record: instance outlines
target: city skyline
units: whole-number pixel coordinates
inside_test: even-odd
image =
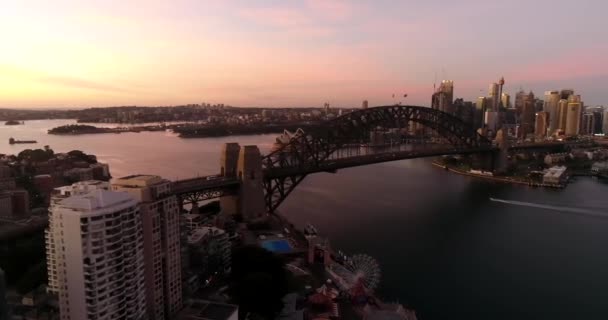
[[[42,1],[16,1],[5,6],[0,14],[0,33],[4,39],[0,45],[0,102],[2,108],[87,107],[117,105],[174,105],[204,101],[242,106],[279,107],[320,107],[325,101],[336,107],[358,107],[364,99],[372,106],[396,103],[429,105],[434,84],[444,79],[454,81],[454,96],[472,100],[486,93],[489,84],[504,76],[506,81],[504,92],[513,94],[521,87],[539,94],[545,91],[575,88],[585,99],[586,105],[606,104],[608,95],[600,85],[608,79],[608,66],[602,62],[608,47],[599,40],[606,36],[602,15],[607,5],[600,1],[584,1],[555,5],[550,1],[489,3],[475,0],[451,4],[400,3],[359,1],[355,2],[310,0],[288,3],[263,1],[253,4],[242,1],[223,2],[182,0],[150,3],[142,1],[118,2],[89,1],[85,3],[63,0],[50,3]],[[576,27],[555,21],[575,21]]]

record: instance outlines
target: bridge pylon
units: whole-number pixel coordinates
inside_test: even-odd
[[[236,178],[238,165],[239,155],[241,147],[238,143],[225,143],[222,147],[220,159],[220,175],[227,178]],[[239,204],[239,195],[231,195],[220,196],[220,205],[221,209],[224,214],[233,216],[239,214],[238,208]]]
[[[258,147],[254,145],[250,146],[241,146],[236,143],[228,143],[223,146],[220,163],[221,167],[221,175],[225,177],[237,178],[240,183],[239,190],[237,195],[225,195],[220,198],[220,205],[224,213],[230,215],[240,215],[244,221],[249,221],[265,215],[266,211],[263,188],[263,183],[262,160],[260,151]]]

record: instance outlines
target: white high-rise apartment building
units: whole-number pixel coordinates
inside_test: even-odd
[[[142,220],[145,263],[146,298],[147,304],[148,320],[159,320],[172,319],[182,306],[181,248],[180,233],[180,206],[175,195],[171,194],[171,182],[158,176],[150,175],[132,175],[114,180],[111,190],[127,192],[139,202]]]
[[[49,278],[49,291],[56,293],[59,299],[61,320],[146,319],[146,309],[142,225],[137,201],[127,193],[108,191],[106,182],[87,181],[55,190],[49,212],[49,226],[47,230],[47,258]]]

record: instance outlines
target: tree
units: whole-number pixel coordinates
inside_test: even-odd
[[[246,246],[235,250],[233,254],[230,292],[239,306],[239,319],[245,319],[250,312],[266,319],[274,319],[280,312],[283,308],[282,298],[288,293],[288,280],[287,273],[283,260],[279,257],[271,252],[259,247],[251,246]]]

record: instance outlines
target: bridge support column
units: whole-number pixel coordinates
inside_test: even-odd
[[[241,148],[238,143],[227,143],[222,146],[220,164],[221,169],[220,173],[222,177],[236,178],[239,156]],[[231,216],[238,214],[238,207],[239,195],[227,195],[220,197],[220,205],[222,213]]]
[[[244,221],[249,221],[264,216],[266,212],[264,197],[262,163],[261,152],[257,146],[243,146],[240,150],[238,161],[237,174],[241,183],[239,195],[239,213],[242,217]]]

